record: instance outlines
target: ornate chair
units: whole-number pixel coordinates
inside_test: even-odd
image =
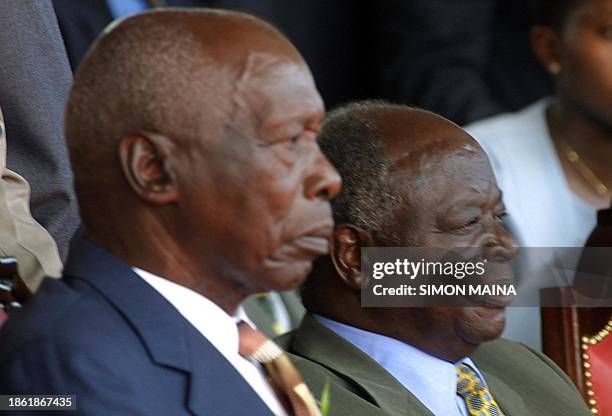
[[[11,312],[16,309],[21,307],[21,304],[27,300],[31,295],[29,291],[18,274],[17,263],[16,259],[12,257],[0,257],[0,327]]]
[[[559,365],[569,376],[579,389],[589,406],[593,414],[608,416],[612,416],[612,349],[612,307],[587,308],[575,306],[571,287],[541,289],[540,296],[544,300],[543,304],[556,304],[564,307],[541,307],[542,323],[543,352]]]

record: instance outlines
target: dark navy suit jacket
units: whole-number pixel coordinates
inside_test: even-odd
[[[76,394],[77,414],[96,415],[182,415],[271,416],[271,412],[229,362],[168,302],[143,280],[126,264],[86,238],[77,235],[71,248],[71,254],[61,280],[46,279],[37,294],[24,308],[9,319],[0,332],[0,394]]]

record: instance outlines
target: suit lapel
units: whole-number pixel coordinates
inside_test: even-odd
[[[296,332],[290,346],[291,350],[301,356],[317,363],[351,381],[362,389],[369,396],[364,398],[389,413],[395,415],[426,416],[433,416],[431,412],[411,393],[406,389],[390,374],[363,352],[321,324],[311,314],[306,314],[302,324]]]
[[[290,291],[278,292],[286,308],[290,318],[292,328],[297,328],[299,325],[304,315],[305,311],[300,298],[297,292],[293,290]]]
[[[152,359],[156,364],[187,373],[189,381],[188,404],[191,411],[197,415],[220,414],[245,414],[252,411],[259,415],[271,415],[270,411],[237,371],[206,338],[201,335],[168,301],[131,270],[130,266],[108,252],[82,236],[76,236],[71,247],[71,255],[64,269],[65,276],[75,277],[86,281],[98,290],[104,298],[123,314],[126,319],[140,336]],[[240,400],[233,400],[229,397],[240,397]],[[230,386],[233,395],[227,391]]]
[[[208,342],[203,348],[201,341],[201,336],[197,337],[191,336],[189,340],[190,374],[191,372],[188,401],[188,407],[195,415],[210,415],[215,414],[240,415],[247,414],[273,416],[271,412],[251,387],[228,361]],[[227,382],[223,383],[219,382],[220,376],[226,379],[233,378],[231,384]]]
[[[471,358],[483,375],[491,393],[501,408],[505,416],[529,416],[531,414],[521,396],[497,376],[496,372],[491,369],[499,366],[499,358],[489,356],[488,352],[481,346]]]

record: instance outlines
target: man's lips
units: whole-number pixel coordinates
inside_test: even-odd
[[[283,250],[289,257],[296,258],[303,258],[309,260],[329,253],[329,239],[333,231],[333,225],[324,225],[320,227],[307,230],[291,241],[286,244]]]
[[[304,253],[309,256],[316,257],[327,254],[329,251],[329,242],[328,238],[320,236],[314,235],[306,235],[296,239],[293,244],[298,248],[300,252]]]

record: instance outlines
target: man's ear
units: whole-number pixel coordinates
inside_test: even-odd
[[[540,62],[549,73],[553,76],[558,75],[562,70],[562,59],[560,51],[560,40],[559,35],[552,27],[541,25],[536,25],[531,30],[530,37],[532,49]]]
[[[172,144],[170,140],[162,135],[150,133],[135,133],[124,136],[120,143],[119,154],[122,167],[125,176],[132,189],[142,200],[155,205],[163,205],[175,203],[178,198],[178,191],[173,174],[169,170],[168,155]]]
[[[355,290],[360,290],[365,283],[361,273],[361,247],[369,245],[370,239],[369,234],[351,225],[342,224],[336,227],[333,234],[330,247],[330,255],[337,273],[344,282],[350,287]]]

